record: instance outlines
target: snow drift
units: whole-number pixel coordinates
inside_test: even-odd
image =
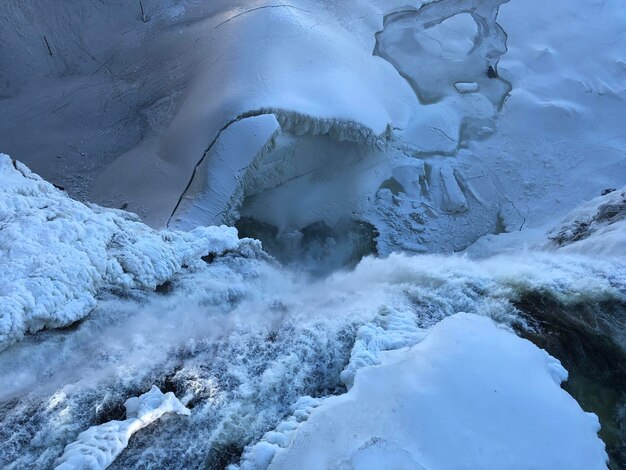
[[[533,345],[483,317],[460,313],[443,320],[433,327],[424,340],[412,348],[383,353],[380,366],[363,368],[357,372],[355,383],[347,394],[329,398],[302,414],[295,415],[300,422],[295,431],[285,422],[244,453],[240,469],[337,468],[371,469],[384,468],[409,469],[517,469],[524,468],[547,469],[562,468],[586,470],[605,469],[607,459],[603,444],[596,434],[599,429],[597,416],[585,412],[560,386],[568,374],[558,361]]]

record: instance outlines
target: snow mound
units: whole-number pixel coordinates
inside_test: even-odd
[[[57,470],[81,469],[86,470],[97,470],[107,468],[122,451],[127,447],[129,439],[134,433],[156,421],[167,413],[174,413],[189,416],[190,412],[175,396],[172,392],[164,394],[156,386],[152,386],[150,391],[138,397],[131,397],[125,403],[127,417],[126,421],[111,421],[101,425],[92,427],[81,433],[76,441],[66,446],[64,454],[59,460]]]
[[[585,203],[570,212],[560,225],[549,234],[550,241],[567,251],[588,254],[596,254],[618,255],[626,253],[626,187],[620,190],[610,189],[604,194]]]
[[[224,227],[201,227],[187,233],[172,231],[157,232],[142,224],[134,214],[80,203],[71,199],[64,193],[31,172],[27,167],[0,153],[0,279],[0,350],[19,340],[25,333],[47,328],[63,327],[83,318],[94,308],[98,291],[105,287],[126,290],[133,288],[154,289],[183,268],[201,262],[201,257],[210,253],[219,254],[239,247],[239,242],[236,229]]]
[[[453,468],[498,469],[605,469],[607,460],[604,445],[597,435],[600,426],[596,415],[583,411],[574,399],[558,386],[569,376],[558,360],[485,317],[461,312],[436,324],[426,338],[414,347],[381,353],[381,365],[360,369],[348,394],[326,398],[296,429],[284,434],[289,444],[274,448],[275,456],[268,463],[267,454],[260,452],[269,445],[267,439],[246,453],[241,468],[291,468],[310,469],[333,468],[367,469],[374,468],[425,469],[431,470]]]
[[[353,385],[356,372],[364,367],[378,365],[382,352],[414,345],[423,339],[426,335],[425,330],[417,326],[414,314],[409,310],[399,310],[385,307],[380,310],[378,317],[373,321],[362,326],[357,332],[355,343],[352,349],[349,363],[342,372],[340,377],[343,383],[350,389]]]

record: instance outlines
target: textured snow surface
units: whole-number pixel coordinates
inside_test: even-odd
[[[3,105],[0,138],[5,151],[79,198],[114,207],[127,207],[152,226],[192,227],[222,220],[229,223],[240,214],[276,227],[277,237],[298,233],[320,220],[332,228],[343,218],[362,220],[376,227],[378,251],[452,252],[462,250],[483,235],[541,226],[609,187],[622,187],[626,178],[624,123],[624,41],[620,41],[625,20],[622,0],[554,1],[548,5],[539,0],[386,1],[374,0],[295,0],[284,5],[263,0],[145,1],[148,22],[144,22],[135,3],[100,4],[71,0],[61,8],[43,0],[0,6],[0,36],[2,40],[0,96]],[[253,123],[258,119],[276,120],[280,129],[267,133]],[[224,179],[216,178],[225,171],[234,172]],[[487,75],[489,65],[499,76]],[[52,56],[41,37],[47,37]]]
[[[607,468],[603,442],[596,436],[599,426],[598,417],[585,411],[559,386],[569,375],[558,360],[486,318],[472,314],[459,313],[443,320],[434,326],[423,341],[413,347],[382,353],[381,365],[359,369],[354,385],[347,394],[329,398],[299,411],[244,454],[241,469],[321,469],[325,468],[376,469],[382,468],[409,469],[518,469],[522,468],[547,469],[561,468],[586,470]],[[299,423],[295,431],[292,424]]]
[[[138,397],[129,398],[125,403],[127,420],[123,421],[111,421],[101,425],[90,428],[79,435],[76,441],[66,446],[64,453],[58,461],[57,470],[99,470],[107,468],[119,454],[127,447],[129,438],[136,432],[158,420],[166,413],[172,413],[189,416],[190,412],[171,392],[164,394],[154,385],[150,391]]]
[[[526,253],[476,261],[466,257],[392,255],[386,259],[364,259],[352,273],[336,273],[329,278],[312,282],[268,262],[255,251],[242,249],[175,275],[168,295],[143,291],[129,291],[129,299],[105,295],[92,313],[73,330],[45,331],[27,338],[0,353],[0,373],[5,381],[0,397],[0,465],[12,469],[50,467],[82,430],[116,419],[121,421],[117,407],[128,395],[138,395],[154,384],[164,390],[173,391],[193,412],[186,420],[167,419],[136,434],[110,468],[132,468],[140,465],[171,468],[219,467],[238,462],[243,448],[265,437],[263,447],[286,444],[297,424],[313,413],[322,398],[358,388],[360,369],[385,363],[384,351],[414,345],[425,337],[425,329],[461,311],[488,316],[506,324],[525,324],[514,304],[526,292],[542,292],[566,302],[596,302],[622,298],[626,277],[623,262],[554,253]],[[593,447],[597,441],[590,431],[587,444]],[[539,363],[537,374],[545,370],[545,363]],[[514,337],[507,333],[506,339],[516,345]],[[572,400],[562,393],[563,404]],[[293,413],[294,419],[281,422]]]
[[[224,227],[207,227],[188,232],[163,231],[157,232],[147,227],[134,215],[123,211],[106,209],[77,202],[33,173],[24,165],[0,153],[0,304],[2,308],[0,319],[0,349],[22,338],[25,333],[66,326],[86,316],[96,305],[96,295],[103,288],[127,290],[133,288],[154,289],[169,279],[184,266],[200,262],[201,257],[210,253],[219,254],[238,247],[240,243],[235,229]]]
[[[73,277],[58,274],[82,270],[98,274],[87,293],[93,311],[66,318],[68,324],[84,319],[72,329],[50,330],[30,335],[0,353],[0,374],[4,379],[0,399],[0,465],[11,469],[51,467],[69,446],[67,455],[108,463],[126,444],[126,438],[139,423],[124,423],[119,405],[128,395],[139,395],[153,385],[175,393],[193,412],[184,422],[168,419],[137,434],[111,464],[111,468],[131,468],[140,465],[174,468],[205,466],[216,469],[232,463],[270,462],[274,453],[298,437],[294,432],[331,396],[359,389],[359,371],[386,367],[386,352],[425,343],[426,329],[459,312],[478,314],[522,329],[528,325],[514,304],[527,293],[541,292],[567,304],[622,301],[626,277],[623,255],[596,258],[564,253],[564,248],[521,252],[478,260],[460,256],[394,254],[384,259],[366,258],[351,272],[338,272],[316,281],[278,266],[251,241],[238,241],[232,229],[212,228],[186,233],[153,231],[127,213],[79,204],[4,155],[2,161],[3,219],[3,276],[17,286],[29,286],[34,274],[46,290],[33,292],[34,310],[61,313],[66,297],[56,298],[56,290],[85,295]],[[623,326],[608,313],[591,326],[624,347]],[[584,206],[578,214],[593,214],[616,194]],[[24,262],[36,263],[57,254],[54,262],[30,272]],[[517,368],[501,362],[492,366],[502,378]],[[14,297],[2,297],[3,319],[7,318]],[[528,345],[506,332],[507,343]],[[593,449],[597,440],[591,431],[585,443]],[[139,257],[140,272],[125,262]],[[123,229],[123,242],[110,246]],[[592,429],[573,425],[569,433]],[[491,441],[484,452],[501,449]],[[467,357],[482,350],[468,346]],[[555,430],[555,439],[572,435]],[[563,406],[573,400],[561,392]],[[545,372],[545,360],[533,373]],[[130,267],[107,271],[107,265]],[[171,279],[153,292],[156,283]],[[497,360],[501,353],[484,354]],[[378,399],[377,406],[393,406]],[[375,445],[374,454],[386,451]]]
[[[626,253],[626,187],[619,190],[609,188],[607,194],[598,197],[573,210],[549,235],[550,240],[563,251],[587,254],[591,255],[618,256]]]

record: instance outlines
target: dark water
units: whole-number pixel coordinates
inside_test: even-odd
[[[614,470],[626,469],[626,351],[620,337],[624,332],[624,323],[626,319],[626,300],[609,300],[597,302],[581,301],[570,303],[559,300],[552,295],[540,292],[531,292],[524,295],[514,304],[531,324],[535,331],[524,330],[519,333],[560,360],[569,373],[569,379],[563,386],[579,403],[584,410],[595,413],[599,418],[602,428],[599,434],[605,443],[610,460],[609,469]]]

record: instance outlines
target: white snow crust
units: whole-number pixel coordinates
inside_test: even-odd
[[[125,403],[127,419],[123,421],[111,421],[101,425],[90,428],[79,435],[76,441],[66,446],[64,453],[58,461],[57,470],[102,470],[108,467],[127,446],[130,438],[136,432],[160,419],[165,413],[172,413],[189,416],[190,412],[171,392],[164,394],[154,385],[150,391],[138,397],[131,397]]]
[[[604,444],[596,435],[600,423],[595,415],[584,412],[572,397],[560,388],[561,382],[567,379],[567,372],[556,359],[487,318],[472,314],[459,313],[443,320],[434,326],[425,339],[415,346],[382,353],[381,365],[359,369],[354,385],[347,394],[328,398],[314,408],[308,408],[304,420],[298,413],[245,452],[240,469],[336,468],[367,469],[391,468],[402,469],[518,469],[523,468],[546,469],[564,468],[586,470],[607,468]],[[296,430],[289,424],[300,421]]]

